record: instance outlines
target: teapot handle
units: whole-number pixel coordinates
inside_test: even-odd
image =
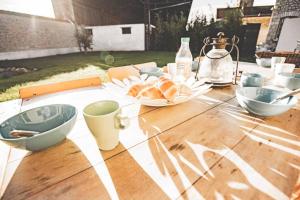
[[[210,59],[221,59],[227,56],[232,53],[233,49],[235,48],[237,52],[237,60],[236,69],[235,73],[234,84],[236,84],[237,78],[238,69],[239,57],[239,49],[237,45],[239,42],[239,37],[238,37],[235,35],[234,35],[231,40],[232,42],[231,44],[227,44],[231,46],[231,47],[230,51],[224,55],[220,57],[212,57],[208,56],[206,52],[205,51],[207,46],[211,46],[214,44],[210,43],[210,37],[207,37],[203,40],[204,46],[201,48],[199,56],[199,60],[197,69],[195,77],[196,80],[198,80],[198,75],[200,67],[200,58],[202,54]]]

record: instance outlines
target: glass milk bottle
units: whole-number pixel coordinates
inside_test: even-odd
[[[178,52],[177,52],[175,61],[176,63],[176,74],[175,81],[181,82],[187,79],[191,76],[191,71],[193,58],[190,50],[189,45],[190,38],[181,38],[181,46]]]

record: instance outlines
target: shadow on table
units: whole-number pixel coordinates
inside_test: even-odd
[[[274,198],[287,199],[297,178],[287,178],[289,173],[296,174],[300,163],[296,160],[299,155],[299,138],[285,130],[298,131],[285,127],[279,128],[281,124],[277,119],[266,121],[250,116],[239,107],[235,105],[228,104],[215,112],[205,115],[208,117],[199,117],[198,122],[203,127],[190,128],[185,131],[185,125],[180,125],[174,129],[170,129],[160,135],[151,136],[151,139],[132,148],[128,151],[135,161],[170,198],[178,198],[183,192],[183,197],[190,199],[213,198],[225,198],[229,195],[232,199],[243,198],[253,198],[257,197],[264,198]],[[265,134],[256,134],[260,132],[252,130],[257,126],[265,128]],[[149,129],[144,131],[145,135],[161,127],[153,126]],[[141,128],[145,122],[150,124],[144,117],[139,120]],[[208,120],[215,120],[214,126],[210,126]],[[278,161],[278,155],[285,158]],[[300,117],[295,123],[297,128]],[[272,142],[265,138],[270,136]],[[222,128],[215,128],[217,124]],[[188,127],[190,122],[186,122]],[[286,187],[286,183],[291,184]],[[230,128],[231,126],[238,130]],[[148,188],[152,188],[150,184]]]
[[[300,113],[296,111],[281,116],[266,120],[258,119],[250,116],[234,104],[225,104],[200,116],[196,117],[168,130],[161,131],[162,127],[151,124],[147,116],[139,117],[130,131],[121,136],[121,142],[116,149],[110,152],[100,152],[92,137],[85,143],[80,138],[72,141],[68,140],[63,143],[44,151],[35,153],[23,160],[17,168],[5,193],[3,199],[24,199],[34,197],[53,199],[66,197],[71,198],[95,198],[108,199],[112,198],[131,199],[175,199],[181,196],[185,199],[237,198],[278,198],[285,199],[289,196],[292,189],[292,185],[297,177],[291,178],[300,168],[299,158],[300,154],[299,135]],[[287,128],[280,120],[292,120]],[[252,129],[259,125],[258,129]]]
[[[89,168],[92,164],[79,147],[69,139],[67,139],[61,143],[44,151],[36,152],[22,160],[16,168],[5,192],[2,199],[27,199],[32,196],[45,190],[44,195],[49,199],[65,195],[72,187],[72,192],[76,187],[76,183],[70,187],[61,185],[62,186],[52,193],[47,193],[47,190],[54,187],[62,181],[85,169]],[[94,186],[103,187],[102,183],[99,181],[94,183]],[[109,197],[106,191],[104,190],[103,196]],[[92,168],[93,174],[97,174],[97,171]],[[10,162],[9,166],[13,166],[15,164]],[[71,160],[73,162],[67,162]],[[98,152],[100,156],[99,150]]]

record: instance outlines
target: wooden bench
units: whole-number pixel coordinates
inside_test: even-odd
[[[49,94],[66,90],[69,90],[78,88],[94,86],[98,86],[101,85],[101,81],[100,77],[96,76],[97,77],[91,77],[80,79],[67,81],[40,85],[24,87],[20,88],[19,91],[20,98],[23,99],[41,95]]]
[[[298,52],[256,52],[256,56],[260,58],[264,58],[281,57],[286,57],[286,59],[285,63],[292,63],[296,65],[296,67],[300,67],[300,53]]]
[[[124,78],[128,78],[130,76],[139,76],[140,74],[140,72],[139,71],[144,68],[157,67],[157,64],[154,62],[148,62],[150,63],[145,63],[132,65],[119,67],[115,67],[108,69],[107,73],[110,79],[114,79],[123,80]]]

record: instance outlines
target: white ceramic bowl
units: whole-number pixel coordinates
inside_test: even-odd
[[[291,90],[295,90],[299,88],[300,88],[300,73],[280,73],[276,78],[279,85],[283,86]]]
[[[270,68],[271,66],[271,58],[257,58],[256,61],[257,65],[262,66],[260,67]]]
[[[291,73],[293,72],[295,68],[295,64],[289,63],[277,63],[275,66],[275,74],[284,73]]]
[[[272,104],[268,103],[270,102],[280,95],[284,93],[276,90],[264,88],[256,87],[245,87],[241,88],[237,88],[236,93],[236,97],[240,105],[246,110],[250,113],[260,116],[273,116],[281,114],[287,111],[291,108],[295,106],[297,102],[297,98],[295,96],[281,100],[276,103]]]

